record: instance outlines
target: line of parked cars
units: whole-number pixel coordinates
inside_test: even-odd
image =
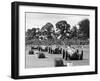
[[[66,60],[82,60],[83,58],[83,51],[84,50],[80,51],[79,50],[74,48],[70,46],[65,46],[67,47],[62,46],[58,46],[54,45],[52,46],[38,45],[34,45],[33,47],[32,45],[30,52],[29,50],[29,54],[35,54],[42,53],[43,55],[43,52],[48,52],[50,54],[62,54],[62,58]],[[36,50],[40,51],[36,53],[35,52]],[[35,51],[34,52],[34,50],[35,50]]]

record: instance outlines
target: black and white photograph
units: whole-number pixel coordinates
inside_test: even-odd
[[[36,78],[48,77],[63,76],[79,75],[92,74],[97,74],[97,7],[91,6],[70,5],[54,4],[43,3],[19,2],[13,2],[12,5],[12,58],[11,62],[12,68],[11,75],[13,79]]]
[[[76,66],[80,66],[89,65],[90,49],[90,44],[89,46],[90,38],[89,34],[90,22],[89,15],[79,14],[65,14],[53,13],[55,14],[50,13],[46,13],[40,12],[41,13],[35,12],[26,12],[25,15],[26,20],[25,21],[26,26],[25,35],[25,63],[26,61],[25,66],[27,68],[31,68],[48,67],[63,67]]]

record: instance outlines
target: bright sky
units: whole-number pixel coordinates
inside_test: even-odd
[[[29,29],[32,29],[33,27],[36,28],[41,28],[42,27],[48,22],[52,23],[55,29],[55,24],[59,21],[64,20],[68,21],[66,22],[68,23],[72,26],[71,27],[74,25],[77,25],[79,21],[83,20],[84,19],[89,19],[89,16],[85,15],[77,15],[73,14],[75,15],[70,14],[72,15],[66,14],[53,14],[39,13],[26,13],[26,32],[28,28]]]

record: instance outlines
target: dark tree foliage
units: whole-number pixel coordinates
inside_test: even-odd
[[[37,28],[28,29],[25,33],[25,39],[26,43],[32,44],[30,43],[34,40],[32,39],[36,40],[34,39],[39,39],[39,41],[43,41],[44,40],[49,41],[48,43],[52,44],[49,42],[55,43],[55,41],[60,40],[58,41],[62,41],[63,44],[69,44],[68,41],[66,43],[65,41],[69,39],[70,41],[70,43],[71,45],[74,40],[76,41],[78,39],[83,39],[81,40],[88,39],[89,39],[89,28],[90,24],[89,19],[85,19],[81,21],[78,23],[76,23],[80,26],[79,27],[78,29],[77,26],[73,26],[71,30],[70,28],[70,24],[68,23],[66,22],[68,21],[63,20],[59,21],[55,24],[56,28],[56,32],[53,25],[53,24],[49,22],[44,25],[41,29]],[[72,43],[71,41],[72,39]]]
[[[49,39],[52,39],[53,37],[52,38],[52,34],[54,31],[54,26],[50,23],[46,23],[46,25],[44,25],[41,29],[42,34],[46,36],[48,40]]]
[[[69,33],[70,27],[70,25],[64,20],[57,22],[56,25],[57,30],[60,30],[61,39],[62,39],[66,38],[68,33]]]
[[[85,19],[79,22],[80,29],[79,27],[79,29],[81,33],[82,35],[83,33],[83,37],[88,38],[89,38],[89,31],[90,23],[89,19]]]
[[[39,30],[40,29],[34,28],[30,29],[28,29],[26,33],[26,37],[29,41],[30,40],[34,38],[38,38],[37,37],[39,33],[38,29]]]
[[[78,38],[78,31],[79,31],[76,26],[73,26],[73,27],[70,32],[70,38]]]

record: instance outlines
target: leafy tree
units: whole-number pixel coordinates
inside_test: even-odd
[[[57,22],[56,25],[57,31],[58,29],[60,33],[58,34],[61,36],[60,39],[64,39],[68,37],[68,34],[70,29],[70,25],[64,20]]]
[[[80,25],[79,29],[81,33],[82,35],[83,33],[83,37],[88,38],[89,38],[89,31],[90,23],[89,19],[85,19],[79,22],[79,27]]]
[[[72,26],[74,27],[72,28],[70,34],[70,38],[78,38],[78,30],[76,26]]]
[[[48,38],[46,39],[52,39],[53,37],[52,38],[52,34],[54,31],[54,26],[50,23],[46,23],[46,25],[44,25],[41,29],[42,35],[44,35]]]
[[[39,29],[35,28],[31,28],[33,29],[28,29],[26,33],[26,39],[30,40],[36,38],[37,38],[38,35],[36,35],[40,32],[36,31]]]

